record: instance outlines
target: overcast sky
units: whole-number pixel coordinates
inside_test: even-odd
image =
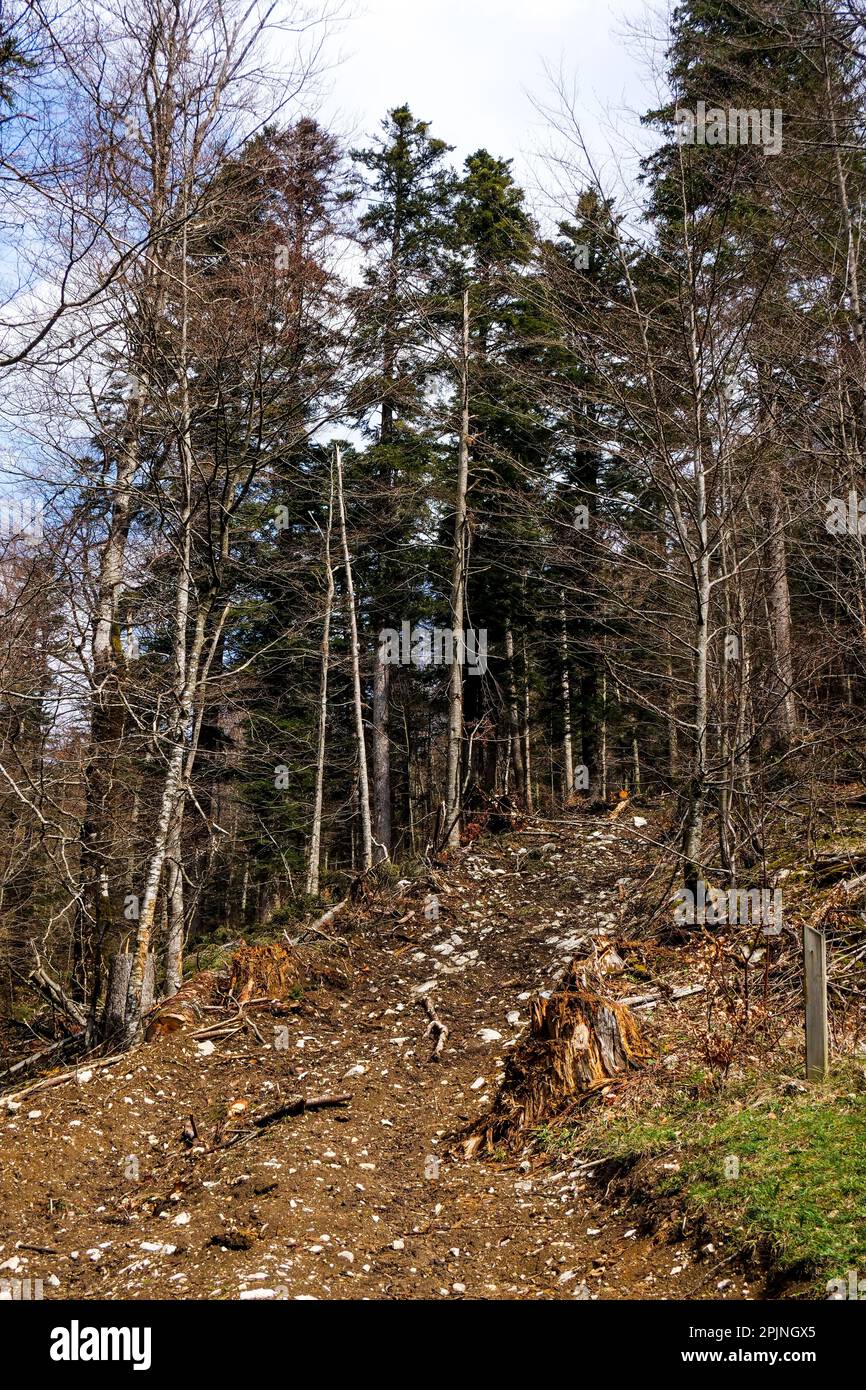
[[[484,145],[495,155],[514,158],[517,177],[532,183],[533,152],[550,141],[532,98],[549,104],[554,98],[545,69],[562,74],[577,91],[578,107],[595,154],[601,157],[609,144],[608,117],[617,121],[619,147],[638,137],[634,115],[654,105],[656,93],[640,43],[629,37],[629,23],[649,30],[652,16],[645,0],[365,0],[358,0],[356,11],[328,51],[332,59],[341,53],[344,61],[332,72],[322,115],[353,135],[375,131],[386,110],[407,101],[417,116],[431,121],[434,133],[454,145],[457,159]],[[656,10],[664,9],[663,0],[656,0]]]

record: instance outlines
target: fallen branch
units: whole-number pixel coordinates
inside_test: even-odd
[[[76,1040],[72,1038],[66,1037],[55,1042],[35,1053],[30,1054],[10,1067],[0,1075],[0,1085],[19,1072],[28,1070],[33,1067],[37,1067],[44,1059],[58,1052],[66,1051]]]
[[[256,1128],[243,1130],[231,1135],[228,1139],[214,1145],[204,1152],[209,1154],[219,1150],[229,1148],[257,1137],[273,1124],[285,1118],[297,1116],[303,1113],[322,1109],[343,1107],[351,1103],[352,1097],[348,1092],[332,1096],[299,1097],[271,1112],[253,1119],[252,1123]]]
[[[321,1109],[343,1107],[351,1103],[352,1096],[349,1092],[335,1095],[325,1095],[309,1097],[299,1097],[271,1112],[253,1119],[252,1123],[260,1130],[284,1118],[296,1116],[307,1111],[313,1111]]]
[[[127,1058],[128,1054],[124,1053],[119,1053],[97,1061],[81,1061],[73,1067],[51,1077],[38,1081],[27,1087],[2,1097],[4,1103],[14,1103],[33,1094],[52,1088],[71,1080],[75,1080],[79,1073],[85,1070],[93,1071],[100,1070],[112,1064]]]
[[[648,994],[623,998],[617,1001],[620,1005],[631,1008],[637,1008],[663,1001],[672,1002],[704,992],[705,987],[701,985],[677,987],[669,992],[663,991],[658,991]]]
[[[40,964],[28,975],[28,981],[33,988],[70,1018],[82,1029],[87,1026],[87,1018],[83,1009],[65,993],[60,985],[48,975],[47,971]]]
[[[429,1061],[438,1060],[442,1052],[450,1030],[438,1017],[429,995],[424,994],[419,1001],[424,1009],[429,1021],[425,1034],[433,1040],[433,1049]]]

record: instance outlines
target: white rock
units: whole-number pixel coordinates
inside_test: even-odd
[[[633,824],[635,828],[641,828],[645,827],[648,823],[646,819],[636,815],[633,819]]]
[[[215,1044],[210,1040],[204,1040],[197,1042],[197,1048],[200,1055],[204,1056],[208,1056],[213,1054],[215,1050]]]
[[[480,1090],[486,1083],[486,1079],[483,1077],[479,1077],[471,1084],[470,1089],[474,1091]]]
[[[491,1043],[502,1040],[502,1034],[494,1029],[486,1028],[479,1029],[478,1036],[486,1043]]]

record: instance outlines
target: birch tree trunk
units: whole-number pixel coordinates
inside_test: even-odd
[[[347,613],[350,628],[351,658],[356,736],[358,755],[358,791],[361,826],[361,857],[363,871],[370,870],[373,862],[369,788],[360,673],[359,647],[353,578],[347,535],[341,449],[335,445],[335,459],[339,516],[343,559],[346,577],[346,591]]]
[[[563,737],[564,793],[564,801],[568,801],[574,793],[574,771],[571,714],[571,692],[568,659],[568,639],[564,591],[560,591],[561,606],[560,611],[560,639],[561,673],[560,677],[562,702]]]
[[[390,667],[383,658],[383,645],[379,643],[373,676],[372,727],[374,838],[375,843],[374,858],[376,863],[390,856],[392,845],[390,774],[389,705],[390,677]]]
[[[181,862],[184,809],[181,803],[171,825],[167,853],[167,874],[166,891],[169,924],[166,945],[166,963],[165,994],[170,997],[180,988],[183,976],[183,959],[185,928],[185,905],[183,875]]]

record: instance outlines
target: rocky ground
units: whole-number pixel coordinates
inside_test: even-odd
[[[550,988],[574,951],[575,936],[594,926],[615,927],[638,862],[641,837],[626,816],[620,821],[533,822],[521,833],[477,841],[444,876],[435,919],[418,904],[401,914],[375,918],[349,940],[353,964],[351,987],[306,992],[290,1016],[257,1015],[258,1038],[248,1032],[207,1045],[182,1032],[144,1046],[104,1069],[84,1064],[74,1079],[0,1106],[0,1279],[42,1278],[45,1298],[145,1299],[363,1298],[374,1299],[652,1299],[758,1297],[741,1276],[714,1277],[717,1254],[643,1235],[634,1211],[613,1206],[574,1150],[557,1158],[535,1151],[462,1161],[449,1139],[490,1104],[508,1052],[524,1029],[533,993]],[[248,1115],[270,1111],[292,1096],[351,1093],[350,1105],[289,1117],[222,1147]],[[441,1056],[433,1062],[421,997],[428,992],[450,1033]],[[182,1135],[190,1115],[200,1136],[190,1146]]]

